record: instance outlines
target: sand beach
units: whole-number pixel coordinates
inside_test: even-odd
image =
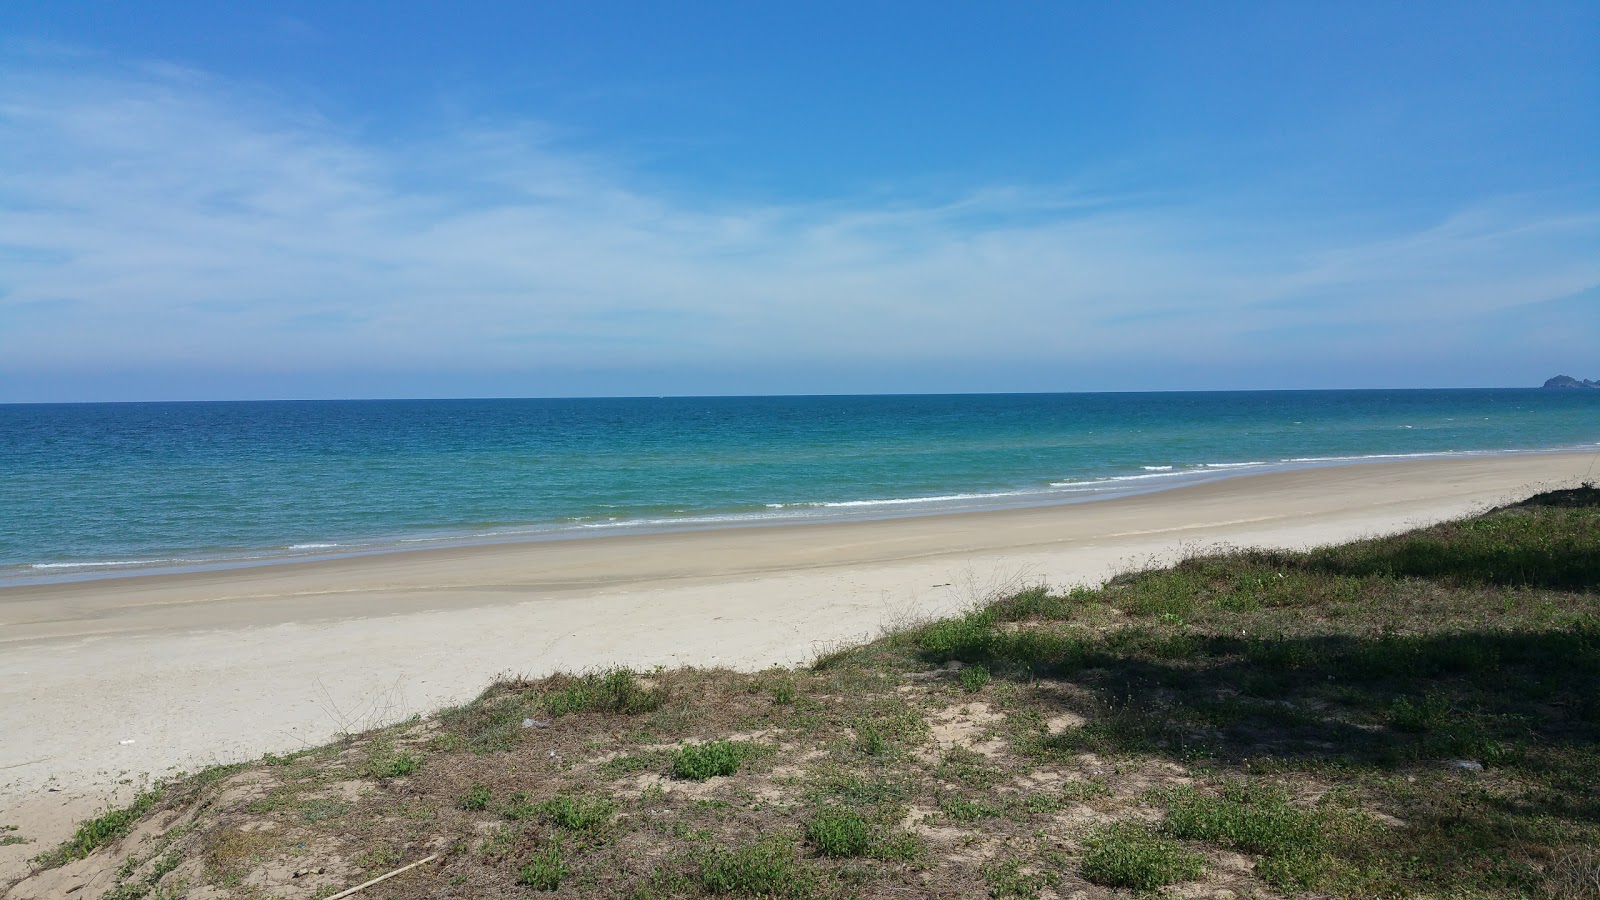
[[[1547,488],[1575,485],[1593,475],[1595,454],[1540,453],[1497,457],[1371,463],[1254,475],[1148,494],[1076,505],[873,521],[714,530],[455,548],[215,571],[0,588],[0,820],[35,842],[0,848],[0,882],[19,870],[27,856],[67,834],[73,822],[151,779],[311,744],[469,699],[500,673],[541,674],[609,666],[719,666],[750,670],[805,662],[830,645],[867,639],[896,624],[961,608],[1005,587],[1042,581],[1057,587],[1097,583],[1118,572],[1217,545],[1303,547],[1392,532],[1479,511]]]

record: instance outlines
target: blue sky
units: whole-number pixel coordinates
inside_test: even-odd
[[[1600,378],[1600,5],[1591,3],[751,4],[79,3],[12,1],[0,6],[0,401],[381,396],[495,396],[1534,385],[1556,372]]]

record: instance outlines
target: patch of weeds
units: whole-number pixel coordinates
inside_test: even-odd
[[[480,848],[482,854],[491,858],[500,859],[507,855],[516,845],[520,832],[514,827],[501,825],[484,841]]]
[[[920,852],[920,845],[912,834],[894,832],[883,822],[870,819],[853,809],[842,807],[825,807],[818,810],[802,825],[805,841],[823,856],[839,858],[867,858],[883,860],[913,860]]]
[[[488,809],[492,801],[492,793],[488,786],[480,783],[472,786],[459,800],[458,804],[461,809],[469,811],[480,811]]]
[[[556,717],[583,712],[615,713],[629,715],[654,712],[663,707],[666,697],[664,690],[644,686],[630,669],[616,669],[582,676],[554,675],[541,682],[499,681],[470,703],[440,711],[438,719],[458,741],[450,743],[464,746],[478,753],[506,751],[515,747],[524,730],[524,719],[542,716]],[[445,739],[445,735],[435,736],[435,742]]]
[[[754,742],[722,740],[699,744],[688,744],[672,752],[670,773],[680,779],[704,781],[714,777],[728,776],[736,773],[747,759],[770,750]]]
[[[981,871],[990,888],[990,896],[996,900],[1011,898],[1018,900],[1036,900],[1040,895],[1040,891],[1051,883],[1046,875],[1036,872],[1023,872],[1020,860],[1012,858],[1001,862],[986,864]]]
[[[1437,693],[1431,693],[1415,702],[1408,698],[1399,698],[1390,705],[1389,718],[1391,726],[1397,730],[1412,733],[1424,733],[1435,730],[1450,722],[1452,715],[1452,704],[1447,696]]]
[[[1084,856],[1080,871],[1085,879],[1100,885],[1146,891],[1153,891],[1166,885],[1198,879],[1206,871],[1202,857],[1150,828],[1136,822],[1119,822],[1092,833],[1084,839],[1089,852]]]
[[[1110,788],[1105,781],[1098,779],[1079,780],[1064,783],[1059,790],[1059,794],[1066,802],[1083,802],[1110,794]]]
[[[370,777],[384,779],[407,776],[414,773],[421,767],[422,761],[421,756],[408,750],[396,750],[390,742],[376,740],[369,746],[362,773]]]
[[[529,858],[519,871],[518,882],[539,891],[557,891],[570,870],[563,857],[559,844],[553,844]]]
[[[945,797],[940,800],[940,808],[943,814],[954,822],[972,822],[987,818],[994,818],[1004,815],[1004,810],[994,806],[961,798]]]
[[[666,699],[664,691],[658,688],[647,688],[641,685],[635,673],[624,667],[600,673],[584,675],[576,678],[551,678],[555,685],[540,696],[540,704],[546,712],[555,717],[582,712],[609,712],[629,715],[653,712],[661,708]]]
[[[540,804],[534,803],[528,793],[520,791],[512,794],[505,805],[501,810],[501,814],[507,818],[516,821],[536,818],[541,812]]]
[[[908,786],[900,780],[884,777],[867,778],[857,774],[827,776],[819,783],[819,793],[854,806],[870,806],[902,802],[908,795]]]
[[[1066,805],[1067,801],[1058,795],[1047,793],[1033,793],[1025,796],[1016,801],[1016,805],[1027,812],[1038,814],[1054,812]]]
[[[538,819],[568,830],[590,832],[599,830],[609,823],[617,807],[616,802],[607,797],[597,796],[563,796],[539,803],[534,803],[524,791],[513,794],[501,812],[507,818],[514,820]]]
[[[309,824],[341,816],[350,810],[350,805],[344,802],[327,798],[318,798],[305,801],[298,807],[302,820]]]
[[[540,811],[546,820],[559,827],[575,831],[592,832],[601,829],[609,823],[617,808],[616,802],[604,796],[588,796],[584,797],[562,796],[540,804]]]
[[[647,753],[621,755],[605,761],[596,768],[596,773],[605,778],[615,778],[663,769],[670,755],[663,751],[656,751]]]
[[[985,789],[999,782],[1004,775],[981,754],[963,747],[954,747],[946,753],[936,770],[935,775],[941,779],[957,781],[977,789]]]
[[[695,854],[698,887],[706,893],[716,895],[738,895],[761,897],[806,898],[815,893],[815,877],[802,867],[792,845],[781,841],[769,840],[764,842],[732,849],[712,848]]]
[[[766,687],[774,705],[792,705],[795,701],[797,694],[797,688],[793,679],[786,676],[781,676],[771,680]]]
[[[285,767],[308,755],[313,751],[309,749],[305,749],[282,754],[268,752],[263,755],[261,762],[265,765],[271,767]]]
[[[1197,840],[1265,857],[1257,866],[1257,874],[1280,888],[1306,890],[1321,882],[1322,871],[1331,861],[1325,850],[1328,843],[1325,828],[1329,819],[1325,811],[1302,809],[1292,804],[1283,790],[1270,785],[1230,780],[1222,785],[1219,796],[1208,796],[1187,785],[1168,792],[1166,803],[1168,812],[1164,830],[1177,837]]]
[[[428,743],[428,749],[435,752],[444,753],[451,753],[466,747],[467,743],[464,738],[452,732],[443,732],[432,737]]]
[[[108,811],[97,817],[84,821],[70,838],[50,851],[35,857],[35,861],[45,868],[53,868],[71,861],[85,858],[97,849],[126,835],[137,821],[154,808],[162,795],[162,788],[139,793],[129,806]]]
[[[921,628],[916,640],[925,657],[933,662],[942,663],[952,660],[971,661],[987,658],[997,636],[994,627],[998,616],[990,610],[976,610],[959,618],[939,620]]]
[[[0,825],[0,846],[7,846],[31,843],[31,839],[25,838],[14,833],[19,830],[18,826],[10,825]]]
[[[864,719],[857,721],[854,728],[856,737],[855,746],[858,751],[869,756],[880,756],[887,752],[889,748],[888,741],[882,730],[870,720]]]
[[[1041,619],[1048,620],[1068,619],[1085,598],[1094,596],[1091,592],[1078,589],[1067,595],[1051,594],[1045,585],[1035,585],[994,602],[991,606],[997,618],[1003,621],[1015,621]]]
[[[359,855],[356,859],[357,864],[366,869],[386,869],[397,865],[405,858],[400,850],[390,847],[381,847],[371,849]]]
[[[184,861],[182,855],[174,850],[157,859],[150,872],[136,882],[123,883],[131,871],[119,872],[118,882],[112,889],[101,896],[101,900],[146,900],[154,897],[177,896],[177,894],[170,894],[158,888],[159,881]]]
[[[235,887],[242,883],[244,875],[252,865],[280,848],[281,835],[260,831],[248,832],[238,828],[230,827],[204,835],[204,855],[207,865],[210,879],[226,887]]]
[[[992,676],[988,669],[980,664],[975,664],[964,667],[961,671],[960,680],[963,688],[970,693],[976,693],[988,684]]]

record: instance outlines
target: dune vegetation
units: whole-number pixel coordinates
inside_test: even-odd
[[[1297,897],[1600,897],[1600,491],[1589,485],[1398,536],[1302,552],[1222,551],[1119,577],[1097,590],[1021,586],[977,603],[964,616],[897,627],[870,644],[833,649],[805,668],[746,673],[719,670],[615,671],[498,682],[470,703],[326,745],[177,778],[84,825],[71,840],[38,856],[36,880],[101,875],[103,897],[326,898],[422,859],[427,861],[359,892],[358,897],[1090,897],[1143,895]]]

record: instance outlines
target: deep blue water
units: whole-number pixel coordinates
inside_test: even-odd
[[[1535,389],[832,397],[271,402],[0,405],[0,581],[47,578],[473,541],[916,513],[1083,500],[1242,473],[1374,457],[1600,447],[1600,392]]]

